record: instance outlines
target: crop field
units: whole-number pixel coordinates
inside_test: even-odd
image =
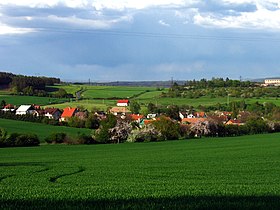
[[[31,148],[10,148],[0,149],[0,209],[29,209],[33,208],[42,209],[57,209],[62,208],[79,209],[202,209],[278,209],[280,205],[280,155],[279,151],[280,143],[280,133],[230,138],[208,138],[196,140],[174,141],[155,143],[142,143],[111,145],[78,145],[73,146],[63,145],[47,145]]]
[[[130,98],[137,95],[142,94],[146,92],[152,91],[156,91],[156,88],[150,87],[122,87],[116,86],[118,87],[108,86],[90,86],[92,87],[88,87],[86,91],[83,93],[83,97],[88,98],[105,98],[103,99],[118,98],[120,99],[125,98]]]
[[[17,106],[25,104],[30,104],[43,105],[47,105],[59,103],[62,103],[68,100],[69,99],[62,99],[46,97],[27,96],[7,95],[0,95],[0,101],[5,100],[7,104],[12,104]]]
[[[0,117],[0,127],[5,129],[9,133],[13,132],[24,133],[30,133],[37,134],[40,139],[41,142],[44,142],[45,137],[49,136],[51,133],[62,132],[66,133],[69,136],[74,138],[77,137],[78,133],[90,134],[91,130],[90,129],[80,128],[74,128],[63,126],[56,126],[48,125],[40,123],[36,123],[20,121],[5,119],[1,119]]]
[[[71,102],[67,102],[59,104],[57,104],[53,105],[55,107],[61,109],[63,109],[67,107],[82,107],[90,111],[94,109],[97,110],[95,109],[102,111],[106,111],[108,107],[116,106],[116,100],[100,100],[84,99],[86,100],[81,100],[75,101],[77,100],[72,100]],[[52,105],[51,106],[48,105],[46,106],[43,107],[52,107]]]

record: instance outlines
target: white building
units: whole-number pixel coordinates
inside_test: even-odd
[[[36,111],[32,105],[21,105],[16,111],[16,115],[21,115],[32,114],[36,113]]]
[[[269,85],[280,86],[280,78],[276,78],[274,79],[265,79],[265,85],[268,86]]]
[[[129,100],[118,100],[117,102],[117,106],[124,107],[129,106]]]

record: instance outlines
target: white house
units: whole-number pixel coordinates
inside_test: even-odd
[[[45,116],[49,118],[49,119],[53,119],[57,120],[61,117],[62,113],[59,109],[55,108],[46,108],[44,111],[45,114],[43,115]]]
[[[117,102],[117,106],[124,107],[129,106],[129,100],[118,100]]]
[[[21,115],[32,114],[36,113],[36,112],[35,108],[31,105],[21,105],[16,111],[16,115]]]

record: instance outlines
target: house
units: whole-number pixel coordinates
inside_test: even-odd
[[[204,122],[209,120],[206,118],[185,118],[183,119],[182,119],[181,123],[184,124],[195,124],[199,122]]]
[[[134,121],[140,122],[142,118],[143,120],[144,116],[139,114],[132,114],[128,116],[131,117],[131,120]]]
[[[118,100],[117,102],[117,106],[120,107],[125,107],[129,106],[129,100]]]
[[[5,106],[4,107],[2,110],[2,111],[7,112],[7,111],[12,112],[16,111],[15,110],[15,106],[11,104],[8,104]]]
[[[16,115],[22,115],[31,114],[35,114],[37,113],[35,109],[32,105],[21,105],[16,111]]]
[[[241,126],[239,125],[243,125],[245,124],[240,121],[241,120],[234,119],[229,120],[226,124],[227,125],[236,125]]]
[[[53,119],[57,120],[61,117],[62,113],[59,109],[55,108],[46,108],[44,111],[44,116],[48,117],[49,119]]]
[[[157,116],[157,114],[148,114],[147,117],[147,119],[155,119]]]
[[[60,119],[60,121],[68,121],[66,120],[72,117],[75,116],[76,111],[77,113],[77,108],[74,108],[68,107],[64,109]]]
[[[110,113],[111,113],[115,115],[124,115],[129,114],[132,112],[130,111],[125,107],[112,107],[114,108],[110,109]]]
[[[205,112],[197,112],[194,114],[196,118],[206,118],[207,116]]]

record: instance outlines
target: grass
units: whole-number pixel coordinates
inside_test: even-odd
[[[122,87],[116,86],[118,87],[110,86],[106,86],[98,87],[100,86],[94,87],[96,86],[91,86],[87,88],[87,90],[83,93],[83,97],[88,98],[100,98],[104,99],[117,98],[121,99],[124,98],[130,98],[144,93],[148,91],[155,91],[156,89],[157,88],[149,87]]]
[[[55,145],[50,145],[31,148],[9,148],[1,149],[0,156],[0,208],[32,208],[45,209],[57,208],[90,209],[201,209],[277,209],[280,204],[280,155],[279,151],[280,143],[280,134],[274,134],[247,136],[231,138],[218,138],[183,141],[168,141],[170,142],[132,144],[79,146]]]
[[[3,119],[0,118],[0,127],[6,129],[9,133],[13,132],[24,133],[30,133],[37,134],[40,139],[41,142],[44,142],[45,137],[49,136],[51,133],[62,132],[66,133],[69,136],[74,138],[77,137],[78,133],[83,133],[88,134],[92,133],[90,129],[78,128],[74,128],[63,126],[56,126],[48,125],[40,123],[36,123],[20,121],[13,120]]]
[[[25,104],[27,104],[46,105],[54,104],[58,103],[62,103],[68,100],[69,99],[62,99],[46,97],[27,96],[7,95],[0,95],[0,101],[5,100],[7,104],[12,104],[18,106]]]

